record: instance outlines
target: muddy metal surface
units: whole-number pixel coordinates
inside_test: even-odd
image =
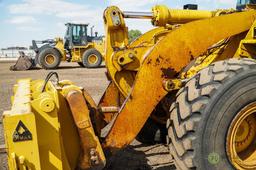
[[[114,157],[110,158],[108,166],[105,168],[108,170],[146,170],[151,169],[166,170],[175,169],[172,163],[172,159],[168,152],[168,148],[162,144],[147,146],[135,141],[129,146],[123,150],[118,152]],[[60,68],[54,71],[58,72],[60,79],[65,79],[72,80],[77,85],[84,87],[92,96],[96,102],[98,102],[105,89],[108,84],[107,80],[104,73],[106,70],[105,68],[93,69],[88,69],[79,67],[76,63],[62,63]],[[8,62],[0,62],[0,117],[4,110],[10,109],[10,97],[12,94],[12,88],[15,83],[17,79],[24,78],[40,79],[44,79],[49,71],[44,70],[39,68],[34,70],[24,71],[15,72],[9,71],[9,67],[14,63]],[[0,154],[0,170],[8,169],[6,161],[6,154]],[[2,118],[0,118],[0,145],[4,143],[3,131],[2,124]]]

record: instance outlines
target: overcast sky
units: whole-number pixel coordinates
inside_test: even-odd
[[[95,31],[97,31],[101,34],[104,34],[104,30],[102,16],[104,10],[107,6],[116,5],[123,10],[136,11],[150,11],[152,6],[158,4],[165,4],[172,8],[182,8],[184,4],[193,3],[198,4],[200,9],[232,8],[235,8],[236,0],[0,0],[0,9],[1,13],[0,18],[0,48],[11,46],[29,46],[32,39],[39,40],[47,39],[57,37],[63,37],[65,33],[65,28],[64,23],[69,22],[90,23],[91,26],[95,24]],[[130,19],[126,21],[129,29],[138,29],[144,32],[152,28],[151,23],[147,20],[133,20]]]

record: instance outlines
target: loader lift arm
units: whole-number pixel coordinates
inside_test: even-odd
[[[40,48],[39,49],[38,44],[43,44],[47,43],[49,45],[55,46],[53,45],[57,42],[53,39],[49,39],[47,40],[38,41],[36,40],[32,40],[32,49],[37,53],[38,53]]]
[[[177,10],[173,11],[161,6],[153,8],[153,11],[157,11],[152,20],[156,26],[162,26],[168,23],[174,24],[187,22],[202,18],[202,20],[192,22],[182,25],[177,29],[168,32],[156,43],[146,50],[144,49],[142,56],[134,57],[140,59],[140,64],[138,72],[134,76],[134,70],[130,71],[120,64],[115,67],[115,63],[121,57],[125,58],[125,53],[131,53],[133,56],[137,48],[129,48],[127,41],[127,30],[125,25],[123,16],[127,16],[120,11],[117,7],[111,7],[106,9],[104,17],[107,39],[106,62],[109,74],[115,84],[126,98],[111,129],[107,135],[104,147],[114,149],[122,148],[130,143],[136,136],[156,106],[164,96],[168,93],[163,85],[165,81],[171,81],[175,80],[180,72],[187,64],[205,51],[212,45],[221,40],[249,30],[255,19],[256,12],[254,10],[215,17],[219,12],[194,11],[190,10],[186,12]],[[172,12],[178,16],[172,19]],[[123,79],[127,81],[125,83],[121,81]],[[199,17],[195,19],[191,16]],[[130,77],[135,77],[132,81]],[[239,26],[235,23],[241,23]],[[163,9],[163,13],[159,12]],[[180,21],[176,19],[180,17]],[[119,75],[123,75],[122,79]],[[166,15],[160,15],[164,13]]]

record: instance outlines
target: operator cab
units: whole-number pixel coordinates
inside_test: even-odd
[[[244,10],[242,9],[246,8],[247,5],[256,5],[256,0],[237,0],[237,8],[236,6],[237,10]]]
[[[64,47],[66,49],[72,49],[73,46],[84,46],[88,44],[88,42],[90,42],[92,41],[90,37],[87,34],[87,30],[88,24],[78,24],[68,23],[64,25],[68,26],[67,27],[67,31],[66,31]]]

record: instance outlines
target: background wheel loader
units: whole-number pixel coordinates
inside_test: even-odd
[[[60,38],[50,39],[41,41],[37,41],[33,40],[32,43],[32,47],[36,54],[35,59],[35,63],[40,65],[43,69],[55,69],[59,66],[61,61],[76,62],[82,67],[91,68],[99,67],[102,63],[104,54],[104,41],[102,36],[98,37],[96,32],[94,37],[93,34],[93,27],[91,27],[91,34],[89,37],[87,29],[89,24],[82,24],[68,23],[64,25],[66,25],[67,29],[64,39]],[[37,44],[41,44],[40,48]],[[21,61],[24,58],[20,58]]]
[[[83,88],[76,86],[69,80],[60,81],[57,73],[52,72],[43,80],[22,79],[15,85],[11,111],[5,111],[3,121],[5,133],[5,139],[8,152],[8,161],[10,169],[98,169],[103,168],[106,164],[106,159],[118,150],[123,148],[133,141],[149,120],[167,126],[167,142],[177,169],[187,170],[192,169],[202,170],[209,169],[241,169],[252,170],[256,169],[256,65],[255,59],[256,35],[256,13],[254,1],[247,1],[242,4],[245,8],[236,10],[232,9],[211,11],[170,9],[163,5],[154,6],[151,12],[124,12],[115,6],[108,7],[104,12],[104,19],[106,34],[106,64],[110,83],[97,106],[93,100]],[[129,44],[126,24],[124,18],[149,18],[156,28],[148,32]]]

